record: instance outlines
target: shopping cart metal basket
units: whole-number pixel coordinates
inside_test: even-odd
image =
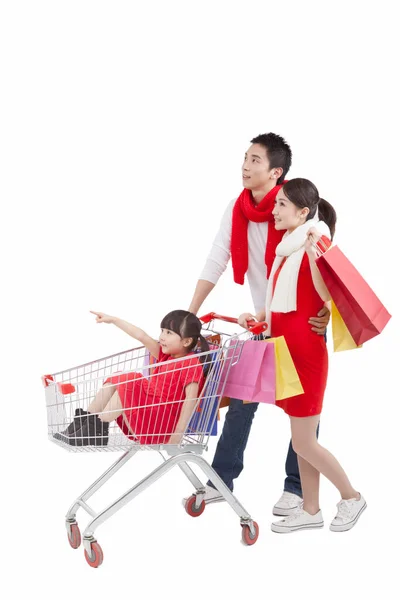
[[[123,455],[75,500],[66,514],[66,525],[69,543],[74,550],[81,545],[81,535],[76,518],[78,509],[83,508],[92,518],[82,534],[85,557],[90,566],[97,567],[103,562],[103,552],[95,536],[96,529],[140,493],[177,465],[193,485],[196,491],[186,502],[185,509],[190,516],[199,517],[205,509],[205,487],[189,465],[194,464],[200,468],[240,518],[243,543],[253,545],[257,540],[259,532],[258,525],[208,463],[201,455],[207,447],[230,368],[239,360],[242,346],[237,341],[266,330],[266,323],[251,323],[250,332],[231,335],[214,330],[214,321],[218,319],[233,322],[238,320],[211,313],[201,319],[204,324],[203,334],[213,341],[209,351],[196,354],[202,361],[205,380],[198,398],[188,399],[169,397],[167,401],[150,402],[150,396],[142,395],[144,399],[140,405],[133,408],[125,408],[118,420],[110,423],[107,433],[92,431],[88,439],[80,437],[79,420],[87,418],[89,404],[101,393],[108,393],[104,382],[111,376],[123,379],[128,384],[140,376],[140,384],[161,376],[157,370],[158,364],[148,365],[145,347],[135,348],[57,373],[43,376],[46,398],[49,440],[71,452],[103,452],[122,451]],[[141,450],[152,450],[160,453],[164,462],[110,505],[97,513],[87,504],[88,500],[120,469]],[[180,405],[191,402],[187,426],[183,432],[176,432],[178,410],[171,411],[171,404]],[[184,370],[189,368],[187,358],[169,360],[163,363],[163,373],[169,370],[184,376]],[[142,411],[141,430],[137,432],[130,429],[126,413],[131,410]],[[67,431],[72,425],[78,430],[70,437]]]

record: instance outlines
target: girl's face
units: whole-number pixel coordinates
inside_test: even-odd
[[[304,223],[309,213],[309,208],[299,208],[286,197],[282,189],[280,189],[276,197],[274,209],[272,213],[275,220],[275,229],[280,230],[286,230],[290,233],[300,225]]]
[[[159,340],[161,347],[163,353],[178,357],[184,355],[188,352],[188,348],[192,342],[192,338],[182,338],[176,333],[168,329],[161,329]]]

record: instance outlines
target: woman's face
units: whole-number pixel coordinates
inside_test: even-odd
[[[309,214],[309,208],[304,208],[300,209],[286,197],[282,187],[276,197],[274,209],[272,213],[275,220],[275,229],[292,231],[305,222],[308,214]]]

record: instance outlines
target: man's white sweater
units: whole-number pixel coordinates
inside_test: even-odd
[[[249,221],[248,226],[248,245],[249,249],[247,277],[255,309],[255,313],[265,309],[267,286],[265,255],[268,231],[268,222],[264,222],[258,223]],[[216,284],[222,274],[225,270],[231,256],[232,217],[233,209],[236,199],[234,199],[228,206],[222,218],[219,230],[215,238],[204,267],[199,278],[210,282]]]

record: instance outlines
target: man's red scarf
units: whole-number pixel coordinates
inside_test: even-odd
[[[266,271],[266,278],[270,274],[275,256],[276,248],[282,238],[285,231],[276,231],[274,224],[274,217],[272,216],[276,195],[286,181],[284,183],[276,186],[269,192],[257,206],[254,201],[250,190],[244,189],[238,198],[233,208],[232,223],[231,252],[234,275],[234,281],[239,284],[244,284],[244,277],[248,267],[248,225],[249,221],[256,222],[268,222],[268,232],[265,255]]]

